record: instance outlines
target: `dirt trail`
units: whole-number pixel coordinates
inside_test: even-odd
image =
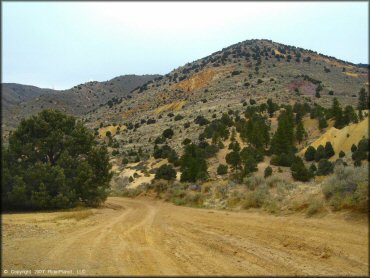
[[[78,270],[84,270],[85,275],[214,275],[220,274],[234,275],[368,275],[368,234],[367,224],[362,221],[348,221],[331,216],[319,219],[315,218],[307,219],[300,216],[278,217],[258,212],[232,212],[182,207],[147,199],[112,198],[108,199],[104,208],[94,209],[89,215],[84,211],[47,213],[9,214],[3,215],[3,254],[2,271],[21,270],[51,269],[56,270],[72,270],[75,276]]]

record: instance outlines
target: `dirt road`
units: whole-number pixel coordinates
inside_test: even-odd
[[[321,219],[309,219],[299,216],[278,217],[258,212],[232,212],[180,207],[167,203],[145,199],[112,198],[108,199],[104,208],[72,212],[13,214],[3,214],[3,252],[2,273],[10,274],[16,270],[40,270],[60,270],[71,271],[66,274],[103,275],[220,275],[368,275],[368,234],[367,223],[326,217]]]

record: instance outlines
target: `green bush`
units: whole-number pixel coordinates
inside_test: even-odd
[[[329,160],[325,159],[321,159],[318,164],[318,169],[316,173],[317,176],[322,176],[329,175],[333,170],[333,165]]]
[[[267,166],[264,171],[264,177],[266,178],[272,175],[272,171],[273,172],[271,167],[269,166]]]
[[[203,126],[209,124],[209,120],[208,120],[203,116],[199,115],[201,116],[197,116],[194,121],[197,124],[201,126]]]
[[[163,137],[166,138],[171,139],[173,137],[174,133],[172,129],[170,128],[166,129],[165,129],[162,134]]]
[[[174,120],[177,121],[182,120],[184,117],[183,116],[178,114],[178,115],[175,116]]]
[[[176,172],[171,165],[165,164],[161,166],[157,169],[155,176],[155,179],[174,180],[176,177]]]
[[[326,158],[326,154],[324,146],[320,145],[319,145],[316,151],[315,156],[315,161],[318,162],[322,159],[325,159]]]
[[[304,181],[302,182],[308,181],[311,179],[311,175],[310,171],[306,168],[301,158],[299,157],[295,157],[293,160],[292,164],[290,169],[291,169],[292,176],[295,180]]]
[[[309,146],[306,151],[304,155],[305,156],[305,160],[307,161],[311,161],[315,160],[316,149],[312,146]]]
[[[325,158],[327,158],[327,159],[335,155],[335,153],[331,143],[330,142],[326,142],[326,144],[324,148],[325,148]]]
[[[54,110],[43,110],[39,114],[21,122],[19,126],[9,137],[9,147],[3,148],[2,165],[2,201],[5,209],[43,209],[64,208],[76,206],[80,202],[90,206],[97,206],[106,199],[112,174],[110,172],[109,156],[106,148],[97,146],[92,133],[73,117]]]
[[[194,144],[189,144],[185,146],[184,153],[180,159],[181,171],[182,172],[181,177],[181,181],[183,182],[187,181],[192,182],[199,180],[205,180],[208,176],[207,168],[207,163],[205,159],[205,155],[203,150]]]
[[[219,175],[223,175],[227,174],[228,170],[228,166],[226,165],[220,164],[217,169],[217,174]]]
[[[185,138],[182,142],[183,145],[187,145],[191,143],[191,140],[189,138]]]

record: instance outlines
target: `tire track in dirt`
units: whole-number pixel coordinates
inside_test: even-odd
[[[93,215],[81,221],[64,220],[64,222],[55,222],[45,214],[35,213],[31,219],[42,219],[39,223],[40,228],[47,227],[53,232],[48,238],[32,230],[32,238],[3,237],[3,269],[85,269],[87,275],[267,275],[368,275],[368,230],[365,221],[356,223],[329,217],[324,219],[306,219],[299,216],[277,217],[257,212],[230,212],[180,207],[167,203],[145,199],[112,198],[108,198],[104,208],[96,209]],[[29,217],[7,215],[2,219],[7,229],[16,223],[27,229],[32,223]],[[59,212],[61,217],[66,212]],[[63,225],[70,222],[69,226]]]

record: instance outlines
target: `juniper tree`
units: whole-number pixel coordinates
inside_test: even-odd
[[[6,209],[46,209],[74,207],[79,201],[91,206],[97,206],[106,199],[111,178],[109,159],[106,147],[97,145],[91,132],[73,117],[56,110],[43,110],[37,115],[22,121],[18,127],[9,137],[9,146],[3,149],[3,182],[2,200]]]

